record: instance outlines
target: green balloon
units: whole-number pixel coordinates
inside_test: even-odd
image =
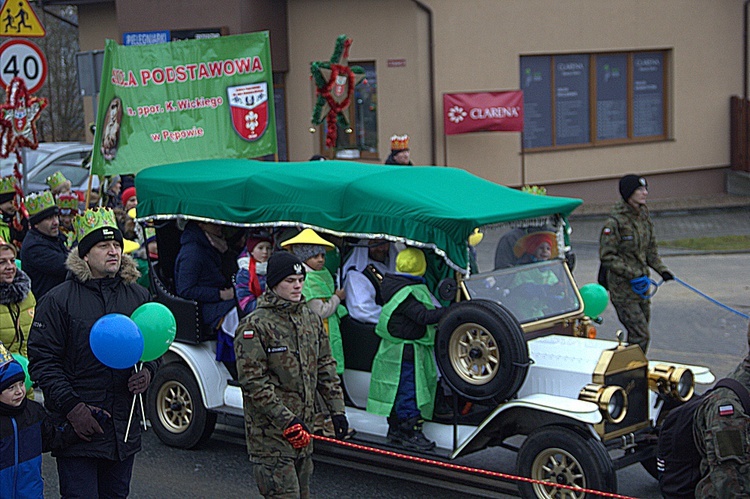
[[[24,383],[27,390],[32,387],[32,382],[29,375],[28,366],[29,362],[27,358],[22,355],[17,353],[13,353],[12,356],[22,367],[24,371],[25,375],[25,379]]]
[[[591,318],[597,318],[605,309],[608,303],[608,291],[602,286],[595,283],[590,283],[583,286],[579,289],[584,305],[584,314]]]
[[[144,350],[140,360],[146,362],[154,360],[162,356],[168,349],[174,340],[177,328],[175,319],[173,314],[165,305],[155,302],[149,302],[139,307],[131,314],[131,318],[138,327],[142,334],[144,339]]]

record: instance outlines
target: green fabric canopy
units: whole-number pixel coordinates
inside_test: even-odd
[[[499,185],[455,168],[424,166],[410,167],[367,164],[345,161],[282,162],[278,163],[235,159],[224,159],[179,163],[149,168],[142,171],[136,177],[139,219],[183,218],[218,221],[242,226],[279,225],[302,225],[343,236],[365,237],[375,235],[388,236],[434,250],[456,269],[466,269],[468,260],[467,239],[475,227],[532,218],[567,215],[583,202],[578,199],[533,195]]]

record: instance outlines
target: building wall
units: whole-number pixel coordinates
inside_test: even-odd
[[[460,167],[494,181],[509,185],[530,184],[576,186],[589,200],[601,193],[600,182],[590,193],[582,182],[594,180],[608,182],[630,171],[648,174],[680,174],[701,169],[708,180],[681,194],[699,193],[722,186],[723,171],[729,162],[729,97],[742,92],[742,0],[621,0],[613,1],[591,0],[422,0],[432,12],[435,57],[433,105],[438,114],[433,134],[438,154],[437,163]],[[670,49],[672,56],[668,86],[670,123],[669,141],[525,154],[522,158],[520,136],[515,133],[485,133],[450,136],[445,144],[442,129],[442,92],[505,90],[519,88],[519,59],[521,55],[600,52],[642,49]],[[428,52],[414,49],[424,45],[424,16],[414,2],[334,0],[289,0],[291,63],[290,72],[290,97],[303,89],[296,72],[303,62],[329,53],[336,34],[343,31],[353,37],[352,58],[377,57],[380,141],[380,150],[387,149],[387,137],[398,129],[413,136],[413,157],[418,164],[430,153],[420,148],[429,113],[421,103],[429,91],[429,78],[414,78],[405,73],[418,72],[425,60],[412,64],[413,57],[425,58]],[[290,102],[289,127],[308,116],[310,106],[309,93]],[[290,129],[290,150],[294,159],[302,159],[315,142]],[[407,58],[407,68],[385,69],[387,58]],[[343,26],[326,36],[321,35],[326,26]]]
[[[275,70],[284,66],[277,62],[277,50],[289,54],[286,81],[289,156],[298,161],[320,151],[320,136],[308,132],[315,93],[309,77],[309,62],[329,59],[337,36],[344,32],[353,39],[350,61],[376,61],[378,85],[378,128],[380,163],[386,158],[392,133],[410,134],[413,161],[417,164],[433,163],[461,167],[495,182],[515,186],[530,184],[546,185],[550,193],[575,194],[589,201],[609,199],[616,194],[615,182],[623,173],[636,172],[660,179],[655,185],[680,186],[682,191],[652,192],[653,197],[723,193],[724,177],[729,161],[729,98],[742,93],[742,0],[460,0],[264,0],[252,1],[230,0],[175,0],[168,8],[143,0],[119,0],[106,4],[80,5],[82,50],[103,47],[104,37],[119,37],[123,31],[227,26],[231,35],[268,25],[281,26],[286,19],[286,37],[271,37]],[[668,85],[669,141],[522,153],[520,133],[476,133],[443,138],[442,93],[519,89],[519,62],[522,55],[628,51],[646,49],[671,50]],[[406,59],[406,67],[388,67],[388,60]]]
[[[310,79],[310,62],[330,60],[337,36],[344,33],[353,40],[350,52],[350,63],[355,64],[360,61],[376,61],[378,110],[377,111],[380,163],[384,161],[390,151],[390,135],[409,134],[412,160],[415,164],[430,164],[433,130],[428,118],[431,106],[429,92],[427,15],[413,3],[400,0],[359,1],[355,0],[288,0],[290,52],[290,70],[286,78],[289,148],[290,160],[303,160],[320,151],[320,133],[309,134],[311,116],[315,98],[314,87]],[[406,59],[406,67],[387,67],[388,59]]]
[[[476,168],[476,173],[504,184],[551,184],[617,177],[626,172],[665,173],[726,166],[729,162],[729,97],[742,90],[742,2],[733,0],[706,2],[699,0],[624,0],[612,1],[590,0],[534,0],[474,1],[474,9],[464,9],[449,0],[428,1],[435,13],[438,91],[513,89],[519,86],[519,55],[650,49],[671,49],[673,58],[669,86],[672,122],[671,141],[529,154],[524,157],[525,172],[521,171],[520,138],[511,134],[483,134],[470,137],[449,137],[448,165],[460,165],[462,160]],[[442,141],[442,133],[436,133],[437,140]]]

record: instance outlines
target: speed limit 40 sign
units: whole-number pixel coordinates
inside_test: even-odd
[[[47,61],[43,53],[37,45],[24,39],[13,39],[0,46],[0,80],[6,87],[15,76],[23,79],[30,93],[35,93],[40,89],[47,77]]]

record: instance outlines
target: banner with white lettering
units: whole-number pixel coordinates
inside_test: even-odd
[[[523,91],[457,93],[443,94],[444,114],[444,130],[446,135],[450,135],[483,131],[523,131]]]
[[[148,167],[162,164],[212,158],[254,158],[275,153],[277,148],[269,36],[267,31],[232,36],[139,46],[120,46],[110,39],[106,42],[93,152],[93,172],[100,175],[131,174]]]

